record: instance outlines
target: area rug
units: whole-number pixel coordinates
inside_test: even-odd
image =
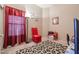
[[[49,40],[45,41],[44,41],[34,46],[26,48],[21,49],[17,51],[16,50],[16,54],[64,54],[67,48],[67,46],[65,46],[59,43],[53,42]]]

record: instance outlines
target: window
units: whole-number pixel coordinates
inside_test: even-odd
[[[24,28],[24,18],[23,17],[10,15],[9,18],[9,24],[8,22],[9,26],[9,36],[16,36],[24,34],[24,30],[23,32]]]

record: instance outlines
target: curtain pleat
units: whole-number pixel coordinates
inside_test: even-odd
[[[4,43],[3,47],[6,48],[7,48],[8,42],[8,11],[9,13],[8,9],[9,10],[5,5],[5,30],[4,39]]]
[[[14,46],[16,43],[20,44],[25,41],[26,41],[26,29],[25,16],[25,12],[21,10],[18,10],[18,9],[7,6],[5,6],[5,29],[4,42],[4,46],[2,47],[7,48],[8,45]]]

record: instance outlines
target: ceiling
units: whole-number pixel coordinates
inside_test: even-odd
[[[52,4],[35,4],[38,6],[42,8],[48,8],[52,6]]]

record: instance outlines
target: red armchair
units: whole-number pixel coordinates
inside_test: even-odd
[[[38,34],[38,32],[37,28],[32,28],[32,40],[36,43],[42,42],[41,41],[41,35]]]

